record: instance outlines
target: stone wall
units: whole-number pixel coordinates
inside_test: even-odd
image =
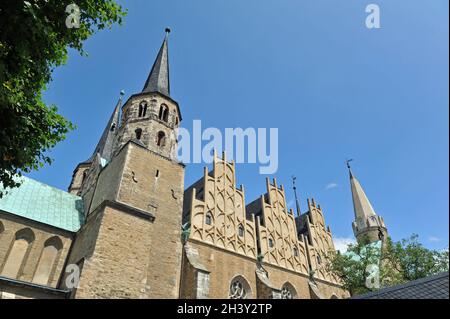
[[[77,236],[71,256],[70,263],[83,264],[80,283],[75,295],[76,298],[177,298],[179,294],[179,287],[181,267],[181,222],[183,194],[184,167],[130,141],[100,174],[92,203],[92,209],[84,226]]]
[[[64,270],[65,263],[68,252],[71,246],[72,240],[74,234],[69,232],[40,223],[15,215],[4,212],[0,212],[0,275],[5,271],[5,267],[8,259],[14,257],[9,255],[17,238],[22,232],[26,232],[29,236],[29,243],[24,258],[16,258],[15,262],[19,262],[21,264],[16,266],[8,262],[9,267],[18,267],[18,274],[14,279],[30,282],[36,281],[35,275],[39,265],[40,265],[41,259],[45,245],[51,240],[57,240],[61,245],[58,249],[55,260],[46,271],[49,273],[48,280],[44,283],[50,287],[56,287]]]
[[[293,298],[298,299],[310,299],[314,298],[311,292],[309,281],[309,277],[301,273],[289,270],[270,264],[263,263],[262,268],[258,267],[257,261],[251,258],[216,247],[209,244],[200,242],[196,240],[190,240],[187,244],[191,250],[195,250],[198,254],[198,261],[209,273],[209,293],[208,298],[229,298],[230,286],[233,279],[239,276],[244,278],[248,283],[250,290],[248,294],[248,298],[268,298],[280,292],[285,285],[291,287]],[[188,259],[184,257],[183,264],[183,286],[181,298],[195,298],[195,293],[197,281],[194,280],[196,268],[191,265]],[[343,290],[337,285],[333,283],[319,280],[315,280],[316,284],[320,293],[320,297],[327,299],[335,295],[340,298],[347,297],[348,293]],[[262,283],[258,282],[257,269],[266,273],[266,280]]]

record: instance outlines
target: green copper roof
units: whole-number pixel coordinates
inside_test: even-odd
[[[21,177],[16,179],[22,183],[20,187],[11,189],[7,189],[7,194],[0,199],[0,210],[49,225],[69,231],[74,232],[79,230],[84,221],[84,211],[82,198],[26,177]]]

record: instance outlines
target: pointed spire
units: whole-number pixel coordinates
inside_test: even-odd
[[[294,193],[296,204],[297,217],[298,216],[302,215],[301,214],[300,206],[297,194],[296,181],[296,177],[294,176],[292,176],[292,180]]]
[[[366,220],[369,216],[377,216],[373,208],[362,187],[357,179],[354,175],[349,164],[350,161],[347,161],[347,166],[349,171],[351,188],[355,217],[355,219],[362,219]]]
[[[104,160],[110,161],[112,156],[113,149],[115,136],[118,129],[119,121],[120,110],[122,105],[122,98],[124,94],[123,89],[120,93],[120,96],[115,108],[106,126],[94,152],[88,162],[92,162],[96,155],[99,154],[101,158],[106,159]]]
[[[350,160],[346,160],[346,164],[349,171],[349,174],[351,180],[353,178],[353,174],[351,170],[350,162],[354,160],[352,159],[348,159]]]
[[[156,58],[146,82],[142,91],[142,93],[153,92],[158,92],[167,96],[170,96],[169,70],[168,45],[168,36],[170,32],[170,27],[165,29],[166,34],[164,40]]]

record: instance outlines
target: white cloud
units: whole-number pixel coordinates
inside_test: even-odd
[[[439,238],[434,236],[430,236],[428,239],[429,242],[439,242],[442,240]]]
[[[352,237],[334,237],[333,239],[334,245],[336,250],[338,250],[342,253],[345,253],[347,250],[347,246],[350,244],[355,244],[356,242],[354,238]]]
[[[332,183],[328,183],[325,188],[327,190],[334,189],[332,188],[337,188],[339,185],[337,183],[331,182]]]

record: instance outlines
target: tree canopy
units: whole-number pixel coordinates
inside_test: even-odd
[[[42,93],[52,78],[52,71],[67,61],[68,49],[72,48],[84,55],[83,42],[98,30],[109,28],[114,24],[121,24],[126,12],[114,0],[46,0],[12,1],[0,1],[0,185],[3,184],[3,188],[18,186],[18,182],[13,177],[32,170],[36,170],[46,164],[51,164],[52,160],[46,152],[64,139],[67,133],[75,127],[72,123],[59,114],[55,105],[46,105],[42,98]],[[0,198],[2,192],[0,187]]]
[[[423,246],[418,240],[418,235],[413,235],[398,242],[393,242],[389,237],[386,241],[385,245],[358,243],[349,245],[345,253],[333,252],[329,252],[327,256],[327,269],[339,278],[344,288],[349,291],[351,295],[357,295],[394,285],[422,278],[449,270],[449,254],[448,249],[443,251],[430,250]],[[374,279],[373,265],[378,269]],[[376,280],[376,284],[372,281]]]

